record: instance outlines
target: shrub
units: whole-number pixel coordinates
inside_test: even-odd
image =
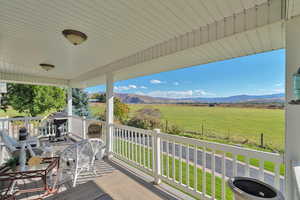
[[[180,127],[177,125],[172,125],[168,130],[167,132],[170,134],[178,135],[184,133],[184,130]]]
[[[162,124],[161,123],[161,114],[159,109],[155,109],[147,107],[141,109],[136,112],[135,116],[128,121],[128,125],[131,126],[138,128],[147,129],[161,128]]]

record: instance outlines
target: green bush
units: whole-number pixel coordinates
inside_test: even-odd
[[[167,132],[170,134],[178,135],[184,133],[184,130],[180,127],[177,125],[171,125],[173,126],[169,127]]]

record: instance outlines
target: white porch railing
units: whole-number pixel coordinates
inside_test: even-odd
[[[10,136],[16,139],[18,139],[19,133],[19,129],[22,127],[26,127],[31,136],[37,136],[40,134],[39,129],[41,127],[42,119],[44,118],[40,117],[18,117],[16,118],[1,118],[0,121],[0,130],[5,130],[9,135]]]
[[[257,178],[270,184],[283,191],[283,178],[280,174],[280,167],[283,162],[283,157],[279,154],[264,152],[228,145],[204,141],[167,134],[120,125],[114,125],[113,140],[113,152],[116,157],[129,163],[155,177],[156,182],[160,179],[180,189],[197,197],[207,199],[233,199],[232,194],[227,186],[226,181],[230,176],[249,176]],[[268,165],[273,166],[273,170],[267,171]]]
[[[249,176],[257,178],[270,184],[283,191],[284,185],[284,177],[280,175],[280,167],[283,162],[283,157],[279,154],[264,152],[228,145],[204,141],[173,135],[162,133],[158,131],[147,130],[121,125],[113,124],[112,150],[115,157],[124,161],[153,176],[155,182],[159,183],[161,179],[167,183],[199,198],[206,199],[233,199],[232,194],[226,184],[227,177],[238,176]],[[19,128],[23,126],[27,127],[31,135],[45,135],[42,130],[48,130],[47,134],[52,134],[51,131],[57,129],[54,127],[49,127],[44,125],[41,117],[35,118],[14,118],[0,119],[0,130],[7,129],[10,136],[17,138]],[[81,139],[87,138],[91,125],[98,125],[97,133],[88,137],[99,137],[105,141],[106,133],[106,126],[104,121],[81,118],[76,116],[71,116],[71,133]],[[0,140],[0,151],[4,152]],[[1,161],[4,155],[1,152]]]

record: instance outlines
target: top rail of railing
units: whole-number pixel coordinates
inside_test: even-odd
[[[42,117],[15,117],[13,118],[0,118],[0,122],[11,121],[20,121],[29,120],[27,121],[34,120],[41,120],[44,118]]]

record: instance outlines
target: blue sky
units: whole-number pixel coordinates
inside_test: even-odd
[[[245,94],[256,95],[280,93],[284,93],[285,59],[285,50],[280,50],[274,51],[222,61],[175,70],[128,80],[115,82],[115,91],[119,93],[130,93],[160,97],[182,98],[185,97],[221,97]],[[89,92],[101,92],[105,91],[105,86],[101,85],[85,89]]]

